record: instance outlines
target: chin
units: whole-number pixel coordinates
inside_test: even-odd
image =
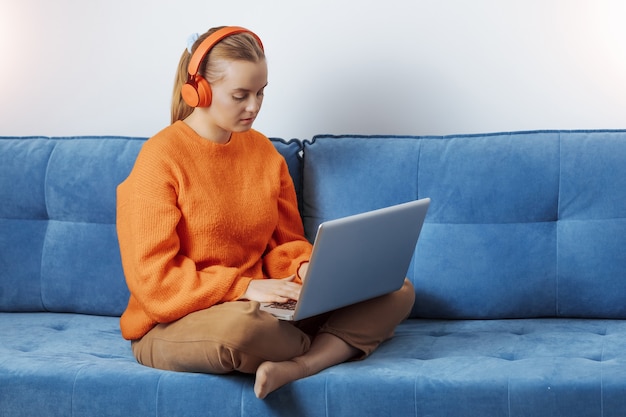
[[[252,124],[248,124],[250,125],[241,126],[241,125],[236,126],[231,130],[234,132],[241,133],[249,131],[252,128]]]

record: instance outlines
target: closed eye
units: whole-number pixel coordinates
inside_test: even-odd
[[[245,101],[248,97],[251,92],[250,90],[242,89],[237,89],[232,96],[233,100],[238,101]],[[257,97],[264,97],[264,90],[267,85],[266,83],[256,94]]]

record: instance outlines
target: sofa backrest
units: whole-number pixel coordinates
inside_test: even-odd
[[[559,132],[558,131],[436,137],[317,136],[309,142],[272,140],[287,161],[298,193],[307,236],[312,240],[320,222],[426,196],[433,200],[408,276],[417,288],[413,317],[444,318],[602,317],[626,319],[626,131]],[[96,137],[58,138],[30,137],[0,139],[0,311],[47,311],[121,315],[129,296],[121,266],[115,227],[115,188],[129,173],[144,138]]]
[[[322,221],[423,197],[431,197],[432,203],[408,275],[417,289],[413,317],[438,318],[511,318],[560,316],[626,318],[626,140],[626,131],[539,131],[497,134],[436,137],[320,136],[305,142],[303,174],[303,218],[309,238],[313,239],[317,227]]]
[[[39,311],[70,312],[105,315],[120,315],[125,308],[129,296],[122,269],[115,227],[116,187],[129,173],[145,139],[122,137],[72,137],[62,138],[28,137],[16,138],[2,137],[0,144],[0,311]],[[285,156],[295,183],[301,184],[300,142],[273,139],[274,146]]]

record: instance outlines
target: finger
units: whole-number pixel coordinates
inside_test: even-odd
[[[301,286],[297,285],[298,286],[292,286],[288,287],[286,292],[283,295],[289,298],[289,299],[298,300],[300,294]]]
[[[272,295],[275,298],[280,299],[279,302],[285,302],[289,300],[296,300],[299,298],[300,290],[299,288],[282,287],[284,288],[276,288]]]

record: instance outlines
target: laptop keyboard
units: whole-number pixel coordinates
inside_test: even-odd
[[[296,305],[297,301],[295,300],[289,300],[288,302],[282,303],[275,302],[275,303],[268,304],[264,307],[270,307],[287,310],[295,310]]]

